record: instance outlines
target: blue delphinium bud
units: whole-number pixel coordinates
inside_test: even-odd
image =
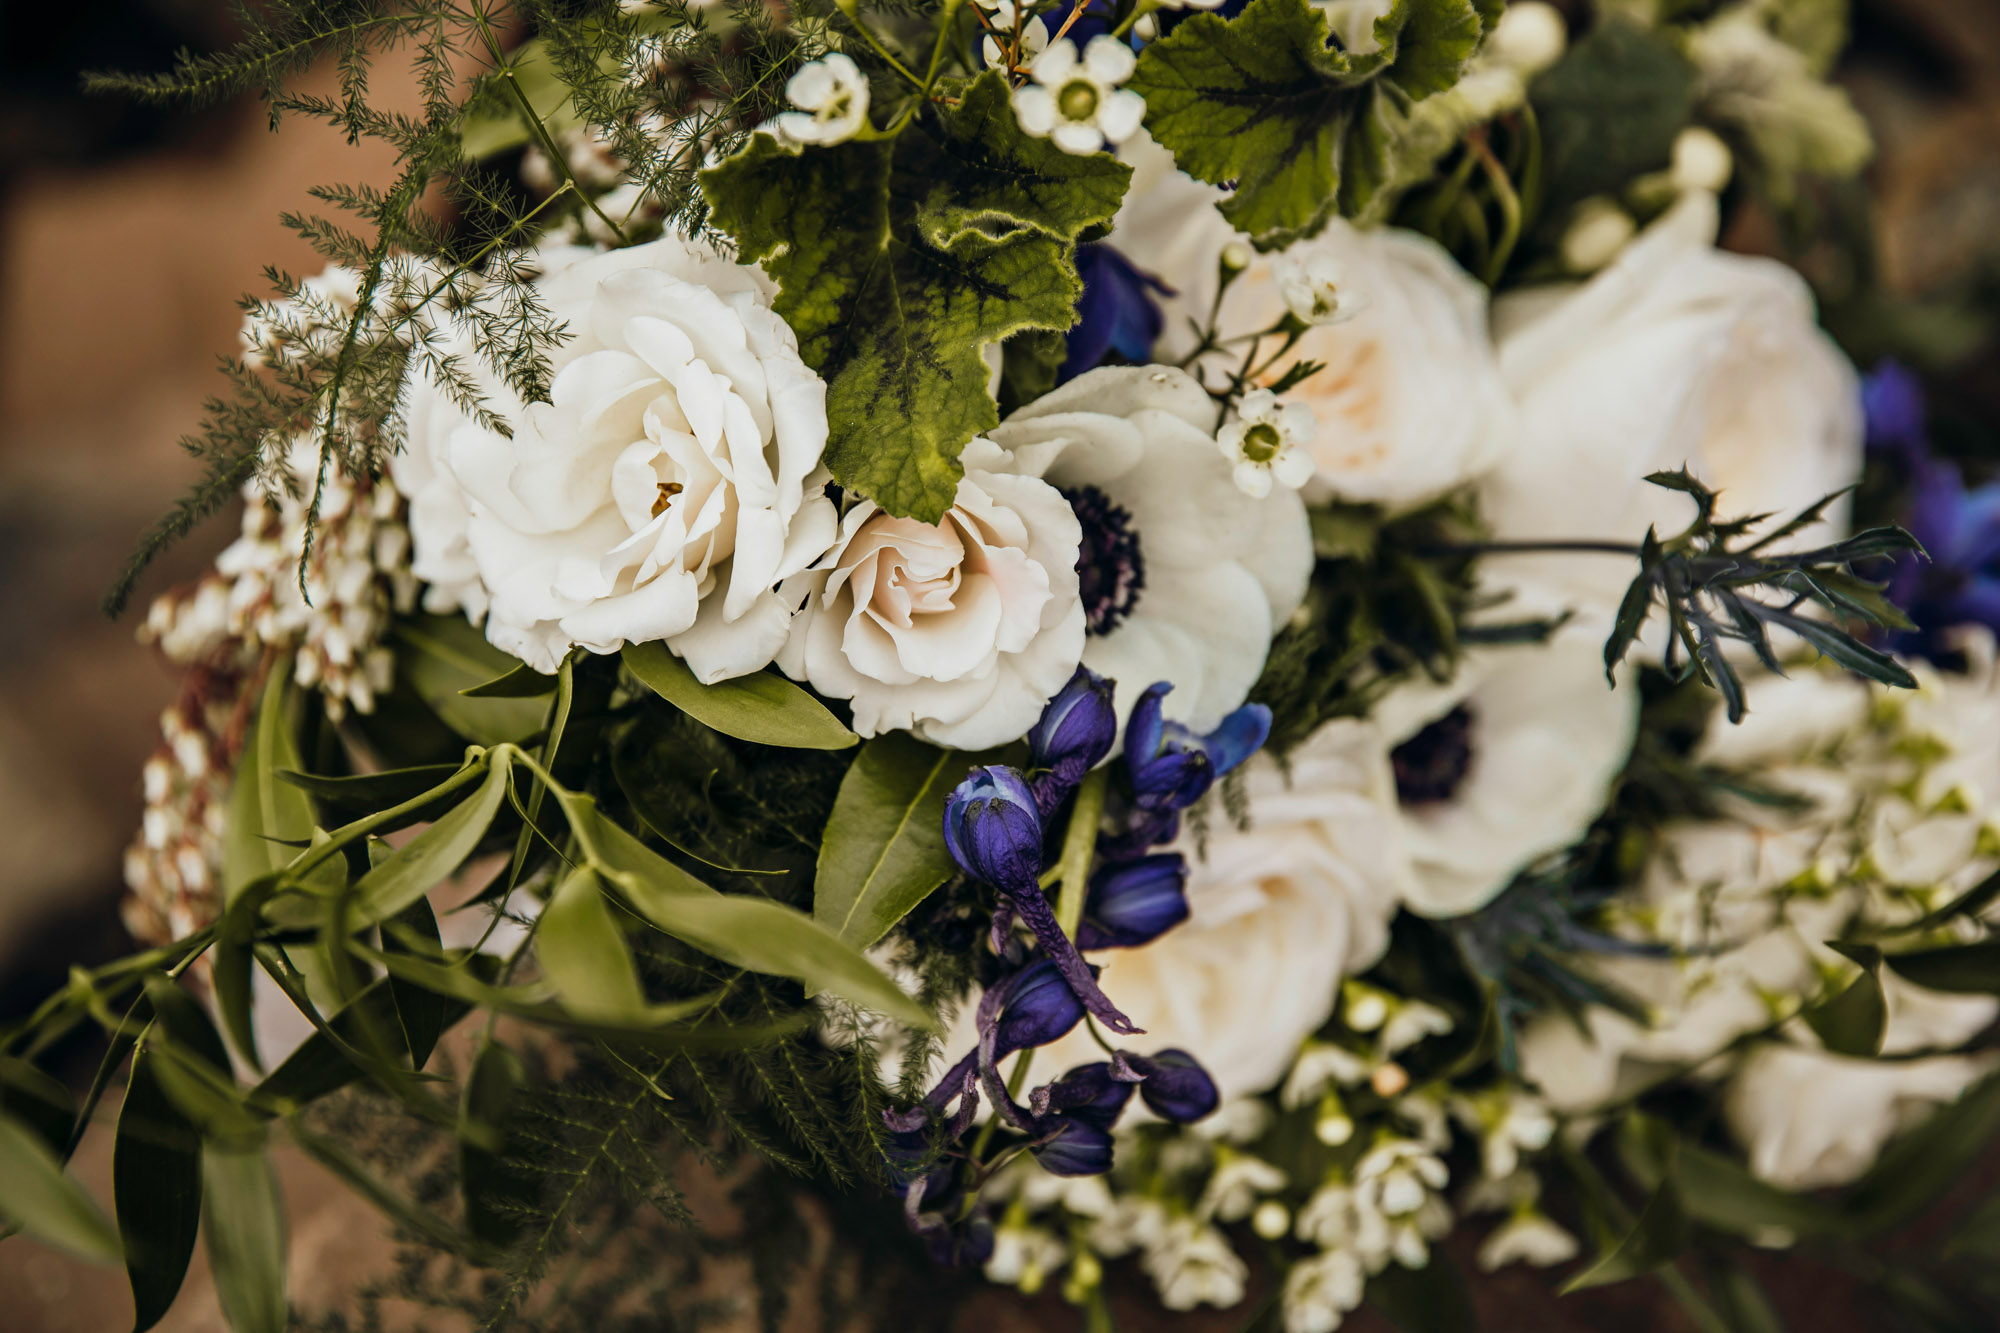
[[[1110,1132],[1086,1121],[1065,1116],[1051,1116],[1048,1136],[1031,1145],[1031,1151],[1043,1169],[1054,1175],[1063,1176],[1102,1175],[1111,1169],[1113,1155],[1113,1141]]]
[[[1084,290],[1077,307],[1077,322],[1067,334],[1065,358],[1058,372],[1058,384],[1101,365],[1113,354],[1128,364],[1146,364],[1162,329],[1163,315],[1156,296],[1172,295],[1174,291],[1152,275],[1139,269],[1109,244],[1089,243],[1077,246],[1075,263]],[[1088,44],[1093,17],[1088,15],[1067,30],[1080,51]],[[1105,27],[1101,19],[1095,20],[1100,32]]]
[[[948,799],[943,822],[946,845],[955,862],[968,874],[1011,894],[1038,888],[1043,846],[1043,827],[1035,797],[1021,773],[1003,766],[975,767]]]
[[[1160,681],[1143,692],[1128,721],[1125,757],[1134,797],[1142,808],[1166,811],[1186,809],[1200,799],[1218,778],[1233,770],[1257,751],[1268,737],[1271,717],[1267,706],[1248,703],[1226,716],[1214,730],[1202,735],[1163,717],[1162,703],[1172,684]]]
[[[1113,702],[1115,685],[1080,666],[1067,685],[1049,702],[1029,736],[1031,767],[1044,771],[1032,783],[1042,816],[1049,817],[1088,772],[1108,754],[1117,737],[1117,716]]]
[[[1085,914],[1076,938],[1080,949],[1129,948],[1142,946],[1187,919],[1189,912],[1185,889],[1188,871],[1184,857],[1178,852],[1163,852],[1101,865],[1092,875]]]
[[[1039,1115],[1057,1114],[1086,1123],[1107,1131],[1111,1130],[1131,1099],[1136,1084],[1128,1078],[1121,1078],[1110,1062],[1100,1061],[1073,1068],[1053,1083],[1035,1090],[1032,1100],[1033,1107]]]
[[[1924,390],[1917,376],[1892,357],[1879,362],[1862,380],[1862,396],[1868,448],[1875,450],[1899,452],[1918,459],[1927,454],[1927,408]]]
[[[1219,1103],[1219,1091],[1211,1078],[1193,1057],[1184,1051],[1169,1049],[1150,1057],[1126,1056],[1131,1068],[1145,1076],[1138,1089],[1147,1106],[1164,1120],[1184,1124],[1200,1119],[1214,1111]]]
[[[1047,1045],[1066,1034],[1082,1020],[1085,1005],[1057,966],[1045,957],[1025,968],[1003,983],[1008,988],[997,1022],[995,1049],[995,1060],[1019,1050]]]

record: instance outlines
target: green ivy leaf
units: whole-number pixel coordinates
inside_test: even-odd
[[[803,357],[828,380],[830,442],[824,459],[838,482],[894,513],[936,522],[951,504],[962,469],[957,457],[968,440],[999,422],[980,348],[1028,329],[1069,328],[1080,290],[1072,244],[1085,229],[1110,222],[1131,170],[1107,155],[1073,156],[1018,130],[1003,75],[993,70],[963,86],[956,108],[928,108],[895,138],[798,149],[758,134],[738,154],[701,175],[713,223],[736,241],[744,258],[762,261],[781,289],[775,308],[798,334]]]
[[[234,1333],[283,1333],[289,1324],[285,1276],[286,1237],[283,1203],[275,1173],[263,1151],[227,1151],[212,1145],[203,1153],[203,1230],[210,1267],[225,1318]]]
[[[1326,14],[1306,0],[1253,0],[1240,16],[1227,22],[1213,14],[1190,14],[1168,36],[1147,46],[1129,86],[1147,98],[1146,126],[1188,173],[1211,184],[1235,186],[1220,211],[1263,249],[1277,248],[1318,232],[1335,213],[1363,217],[1380,211],[1389,192],[1399,184],[1399,142],[1409,103],[1452,87],[1484,34],[1480,9],[1470,0],[1399,0],[1373,25],[1379,49],[1359,55],[1330,46]]]
[[[52,1150],[30,1126],[10,1115],[0,1112],[0,1217],[30,1236],[94,1262],[114,1263],[122,1254],[118,1235],[90,1195],[74,1180],[66,1175]]]
[[[155,1072],[157,1053],[143,1045],[134,1057],[113,1145],[114,1200],[135,1312],[134,1333],[146,1333],[169,1311],[179,1290],[194,1249],[200,1220],[202,1143],[198,1129],[166,1094]]]
[[[843,780],[823,836],[814,883],[813,917],[859,950],[870,946],[949,878],[954,866],[944,844],[942,820],[946,799],[977,758],[928,745],[904,733],[889,733],[868,741]]]
[[[854,746],[859,738],[808,692],[772,671],[762,671],[705,686],[662,642],[628,645],[621,654],[625,665],[644,684],[702,724],[733,738],[785,748],[835,750]]]

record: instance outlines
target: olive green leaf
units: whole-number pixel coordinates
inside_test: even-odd
[[[292,725],[297,695],[292,686],[290,658],[281,658],[272,665],[239,761],[228,799],[223,844],[223,880],[225,901],[231,899],[249,883],[283,868],[296,854],[296,845],[309,841],[316,821],[310,797],[297,786],[279,779],[279,772],[302,769]]]
[[[957,458],[967,440],[998,423],[981,347],[1029,329],[1066,330],[1081,292],[1072,247],[1082,231],[1111,221],[1131,171],[1107,155],[1074,156],[1019,131],[1003,75],[991,70],[961,87],[956,106],[930,106],[895,138],[794,150],[765,134],[701,176],[713,223],[736,241],[744,258],[760,260],[781,286],[775,309],[798,334],[802,355],[828,381],[829,444],[824,458],[837,482],[894,513],[936,522],[951,504],[962,469]]]
[[[736,739],[794,749],[842,749],[855,745],[859,738],[807,691],[771,671],[762,671],[706,685],[662,642],[627,645],[622,654],[623,663],[644,684],[702,724]]]
[[[1252,0],[1242,14],[1228,22],[1213,14],[1192,14],[1143,52],[1130,86],[1147,100],[1146,126],[1189,174],[1215,185],[1235,185],[1220,211],[1262,248],[1277,248],[1319,231],[1333,215],[1375,216],[1385,208],[1389,191],[1399,186],[1397,145],[1410,104],[1454,85],[1484,33],[1480,9],[1470,0],[1397,0],[1374,24],[1375,50],[1358,54],[1330,45],[1326,13],[1305,0]]]
[[[178,1293],[194,1249],[200,1220],[202,1143],[199,1129],[167,1096],[154,1070],[160,1056],[144,1045],[134,1057],[113,1145],[113,1177],[117,1219],[135,1311],[134,1333],[145,1333],[165,1315]]]
[[[419,616],[399,619],[394,633],[398,676],[459,737],[487,746],[532,736],[544,727],[547,705],[536,697],[469,697],[462,692],[507,678],[521,663],[486,641],[478,629],[460,616]]]
[[[0,1111],[0,1218],[29,1235],[94,1262],[117,1262],[121,1252],[119,1237],[96,1203],[77,1182],[65,1174],[53,1151],[31,1127],[13,1116]]]
[[[289,1324],[285,1274],[286,1240],[283,1202],[273,1168],[262,1151],[228,1151],[211,1144],[203,1154],[202,1232],[223,1313],[233,1333],[283,1333]]]
[[[857,948],[867,949],[949,877],[954,866],[944,844],[942,820],[946,799],[978,757],[936,748],[903,733],[889,733],[868,741],[843,780],[823,836],[814,883],[813,918]]]

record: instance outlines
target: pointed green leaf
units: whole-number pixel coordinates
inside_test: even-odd
[[[458,736],[485,746],[520,740],[538,733],[545,723],[546,705],[537,698],[468,698],[461,692],[486,684],[519,668],[519,661],[487,642],[478,629],[460,616],[416,616],[399,619],[395,628],[397,674]]]
[[[152,1328],[173,1305],[193,1252],[200,1221],[202,1144],[199,1130],[166,1094],[154,1070],[160,1056],[143,1044],[134,1056],[113,1146],[113,1176],[117,1218],[135,1310],[134,1333]]]
[[[843,780],[823,836],[814,883],[813,918],[858,950],[872,945],[949,877],[955,868],[944,844],[942,821],[946,799],[977,758],[932,747],[904,733],[891,732],[868,741]]]
[[[289,1320],[285,1272],[287,1246],[283,1202],[275,1174],[263,1151],[227,1151],[211,1144],[202,1155],[202,1227],[209,1263],[224,1315],[233,1333],[285,1333]]]
[[[808,692],[775,672],[766,670],[704,686],[663,641],[628,645],[622,652],[623,663],[639,680],[682,711],[713,730],[738,739],[777,747],[832,750],[853,747],[859,738]]]
[[[815,920],[795,910],[763,898],[721,894],[667,860],[597,812],[591,798],[571,796],[564,804],[573,824],[584,830],[617,890],[638,913],[663,932],[745,970],[795,978],[814,990],[823,990],[912,1026],[931,1026],[934,1020],[861,952]]]
[[[1790,630],[1837,664],[1869,679],[1900,688],[1915,689],[1917,684],[1914,676],[1891,656],[1866,645],[1837,627],[1799,615],[1772,609],[1766,613],[1771,622]]]
[[[389,979],[390,993],[413,1069],[422,1070],[454,1012],[445,997],[392,975]],[[383,930],[383,944],[385,951],[408,951],[412,946],[436,952],[442,947],[437,920],[428,902],[421,898],[397,915],[392,926]]]
[[[39,1240],[93,1262],[116,1263],[121,1256],[120,1242],[113,1226],[83,1187],[66,1175],[52,1150],[32,1128],[13,1116],[0,1111],[0,1218]]]
[[[289,657],[273,663],[253,724],[248,733],[228,798],[223,843],[224,901],[231,899],[247,884],[280,870],[293,859],[296,847],[310,839],[316,821],[309,797],[299,788],[278,778],[279,771],[301,769],[291,718],[295,701]]]
[[[280,771],[277,777],[327,804],[362,809],[371,812],[398,806],[434,789],[460,771],[463,766],[455,763],[423,765],[374,773],[342,777],[325,777],[293,771]]]
[[[365,873],[354,887],[349,922],[354,927],[380,922],[405,910],[446,879],[471,855],[490,827],[506,794],[510,765],[489,755],[484,779],[472,795]]]
[[[602,892],[602,881],[590,867],[580,867],[564,879],[542,913],[536,929],[536,949],[541,968],[567,1010],[585,1019],[627,1023],[641,1020],[647,1004],[623,935]]]
[[[517,1093],[526,1084],[526,1071],[518,1056],[503,1044],[490,1041],[481,1044],[463,1088],[459,1132],[460,1185],[468,1228],[477,1238],[500,1245],[511,1241],[519,1226],[515,1211],[532,1198],[532,1184],[510,1166],[504,1154],[508,1125]]]
[[[892,513],[937,522],[952,502],[962,470],[957,457],[968,440],[998,423],[981,347],[1030,329],[1063,330],[1071,326],[1080,289],[1071,244],[1085,229],[1111,221],[1131,170],[1107,155],[1071,155],[1021,132],[1012,113],[1006,79],[993,70],[963,86],[956,107],[929,106],[893,140],[855,141],[800,151],[762,134],[701,177],[714,224],[736,241],[743,258],[760,261],[781,286],[775,309],[797,333],[803,358],[827,379],[830,437],[824,459],[837,481]]]
[[[252,1009],[252,947],[265,905],[281,883],[278,876],[268,876],[245,887],[227,906],[218,924],[216,938],[210,953],[212,964],[211,982],[216,1008],[236,1052],[250,1068],[261,1073],[263,1068],[256,1043]]]
[[[477,699],[502,698],[539,698],[553,693],[557,686],[557,677],[539,672],[523,662],[507,673],[483,684],[459,690],[461,697]]]
[[[270,1114],[285,1113],[348,1085],[366,1072],[337,1043],[318,1030],[249,1093],[249,1102]],[[400,1020],[388,979],[374,982],[328,1020],[327,1027],[349,1046],[365,1051],[365,1032],[400,1032]],[[443,1026],[448,1027],[472,1006],[454,998],[444,1008]]]
[[[1330,45],[1326,14],[1305,0],[1253,0],[1237,19],[1198,13],[1186,15],[1167,37],[1148,43],[1129,86],[1147,99],[1146,127],[1188,173],[1211,184],[1235,186],[1220,209],[1233,225],[1270,249],[1318,232],[1336,212],[1349,216],[1379,215],[1399,186],[1400,143],[1408,104],[1455,84],[1483,35],[1480,16],[1472,0],[1397,0],[1373,24],[1378,50],[1355,55]]]
[[[1665,1174],[1629,1232],[1587,1269],[1573,1277],[1560,1288],[1560,1294],[1607,1285],[1652,1272],[1674,1261],[1687,1247],[1689,1236],[1688,1223],[1673,1162],[1669,1160]]]
[[[2000,938],[1885,955],[1884,961],[1890,969],[1907,980],[1928,989],[1961,994],[2000,994]]]
[[[1887,1024],[1887,1008],[1879,977],[1880,949],[1865,945],[1853,946],[1830,942],[1830,946],[1847,955],[1863,969],[1853,981],[1835,995],[1803,1011],[1801,1015],[1830,1052],[1869,1059],[1880,1054]]]
[[[202,1005],[162,973],[147,978],[145,990],[155,1018],[145,1040],[154,1057],[150,1066],[163,1092],[206,1138],[242,1145],[262,1140],[264,1118],[247,1104],[246,1092],[236,1083],[222,1040]]]
[[[0,1055],[0,1111],[13,1116],[37,1132],[52,1149],[60,1153],[66,1148],[75,1122],[76,1106],[74,1097],[67,1086],[30,1062],[13,1056]]]

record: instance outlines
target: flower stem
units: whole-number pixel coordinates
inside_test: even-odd
[[[1065,935],[1073,938],[1080,922],[1087,892],[1090,865],[1104,808],[1108,784],[1108,768],[1101,767],[1086,774],[1078,788],[1057,868],[1062,884],[1057,906],[1057,920]]]

